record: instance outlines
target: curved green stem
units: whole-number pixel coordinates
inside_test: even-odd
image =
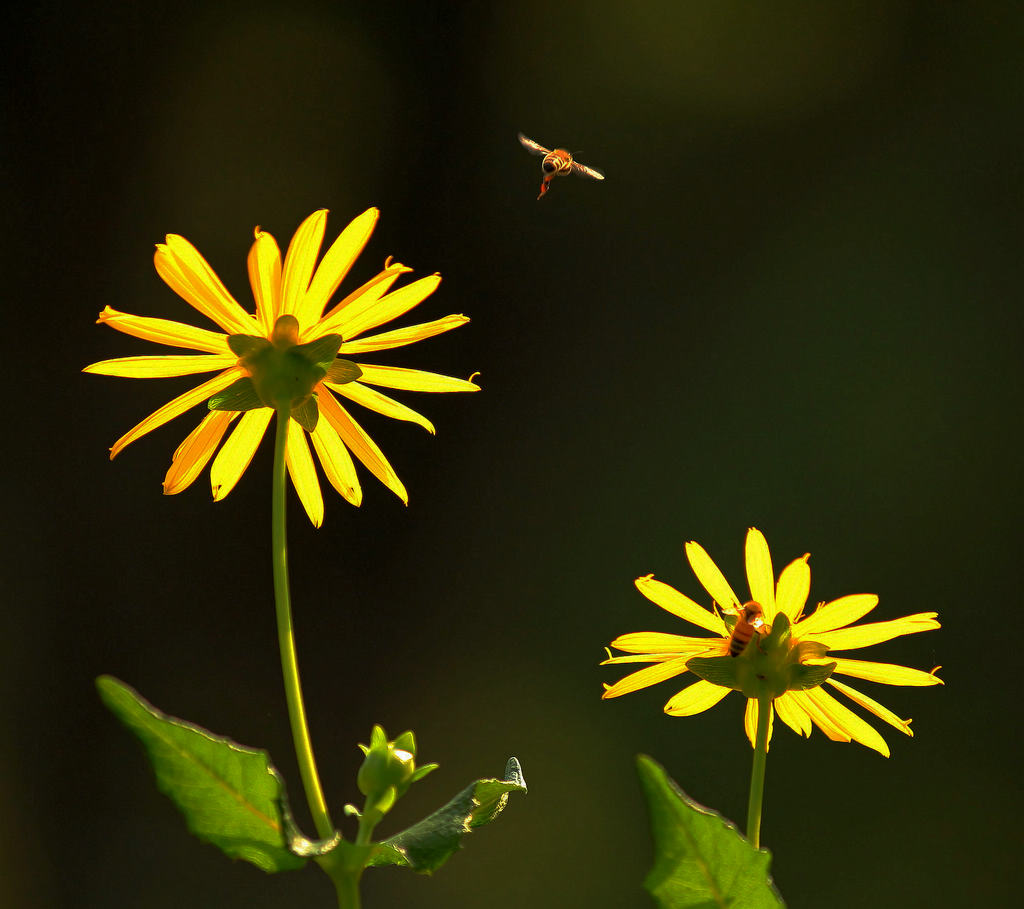
[[[766,765],[769,726],[773,707],[771,697],[760,697],[758,701],[758,714],[748,807],[747,836],[755,848],[759,848],[760,827]]]
[[[296,755],[309,808],[319,836],[324,839],[330,838],[335,831],[327,809],[311,745],[301,688],[295,645],[288,576],[286,530],[286,479],[287,475],[285,455],[290,410],[280,406],[277,410],[272,492],[272,556],[277,625],[283,677],[290,722]],[[358,893],[355,901],[344,905],[358,906]]]

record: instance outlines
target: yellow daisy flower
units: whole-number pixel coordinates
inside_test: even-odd
[[[940,628],[934,611],[887,621],[848,627],[871,611],[879,603],[876,595],[854,594],[820,605],[807,617],[802,616],[810,588],[809,553],[788,564],[775,583],[768,543],[757,529],[751,528],[746,537],[745,560],[750,599],[761,606],[764,621],[768,626],[784,613],[791,625],[790,653],[804,666],[836,665],[825,683],[863,709],[909,736],[911,724],[869,697],[834,677],[840,675],[891,685],[920,686],[943,684],[932,669],[931,673],[896,665],[833,657],[830,652],[859,649],[904,635]],[[651,663],[606,687],[603,698],[615,698],[686,673],[688,661],[696,657],[726,657],[732,632],[724,617],[737,617],[743,604],[706,551],[694,541],[685,546],[691,568],[715,604],[714,612],[704,608],[672,587],[649,576],[636,579],[636,588],[656,605],[670,613],[712,633],[713,637],[644,632],[621,635],[610,645],[627,655],[610,657],[601,664]],[[876,730],[857,714],[819,686],[804,690],[789,690],[773,700],[773,713],[797,733],[808,737],[815,724],[833,741],[856,741],[889,757],[889,747]],[[720,702],[732,689],[701,679],[675,694],[665,705],[667,715],[688,716],[702,712]],[[757,721],[758,701],[748,697],[743,725],[753,746]]]
[[[327,210],[314,211],[296,230],[283,261],[275,237],[257,227],[247,260],[256,313],[249,314],[232,296],[199,252],[183,237],[172,234],[156,247],[155,264],[159,276],[183,299],[222,329],[215,331],[167,320],[131,315],[106,307],[97,320],[119,331],[164,345],[193,350],[198,354],[142,356],[105,360],[86,367],[84,372],[136,378],[172,377],[216,371],[217,375],[165,404],[124,434],[111,448],[111,459],[132,442],[200,403],[223,396],[219,406],[231,406],[229,386],[254,375],[255,356],[242,356],[238,338],[249,352],[272,346],[282,351],[326,341],[327,357],[333,356],[338,338],[336,369],[322,368],[304,403],[316,402],[305,420],[290,419],[286,456],[288,472],[309,517],[316,527],[323,521],[323,499],[306,436],[310,438],[328,482],[347,500],[358,507],[363,496],[351,454],[406,504],[406,489],[381,451],[338,398],[350,401],[392,418],[417,423],[433,433],[434,427],[425,417],[372,387],[429,392],[478,391],[474,382],[413,369],[351,361],[347,358],[411,344],[457,327],[470,320],[460,314],[371,335],[364,334],[408,312],[435,290],[441,280],[437,273],[391,290],[397,278],[412,269],[388,259],[382,272],[331,306],[329,302],[369,239],[380,213],[373,207],[351,221],[316,265],[326,226]],[[275,410],[255,399],[250,408],[212,409],[177,448],[163,484],[165,494],[178,494],[195,481],[220,445],[210,471],[214,501],[224,499],[245,472]],[[235,427],[220,446],[232,422]]]

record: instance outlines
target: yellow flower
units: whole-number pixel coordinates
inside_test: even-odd
[[[247,262],[255,306],[254,316],[237,303],[199,252],[183,237],[171,234],[156,248],[155,265],[160,277],[184,300],[222,329],[215,331],[167,320],[125,314],[106,306],[97,321],[119,331],[165,345],[193,350],[198,354],[127,357],[103,361],[86,367],[85,372],[137,378],[181,376],[217,371],[217,375],[162,406],[122,436],[111,448],[111,459],[132,442],[251,374],[247,361],[229,348],[229,336],[244,335],[274,341],[278,348],[310,343],[329,335],[342,336],[338,354],[346,358],[347,376],[328,374],[311,389],[320,418],[309,433],[290,419],[286,456],[288,472],[311,522],[318,527],[323,521],[323,499],[306,436],[310,437],[327,480],[349,503],[360,505],[362,493],[351,455],[407,504],[407,490],[379,448],[339,401],[339,397],[395,419],[415,422],[434,433],[434,427],[427,418],[370,386],[425,392],[478,391],[474,382],[409,368],[361,363],[353,371],[349,357],[408,345],[457,327],[470,320],[460,314],[367,336],[368,332],[408,312],[436,289],[441,276],[432,274],[391,291],[396,278],[412,269],[388,259],[380,273],[330,307],[329,302],[369,239],[380,213],[373,207],[351,221],[316,265],[326,226],[327,210],[314,211],[296,230],[283,262],[275,237],[257,227]],[[212,409],[176,450],[163,485],[165,495],[181,492],[198,477],[237,418],[237,424],[212,462],[211,479],[214,501],[225,498],[249,464],[275,410],[262,405],[245,412]]]
[[[848,627],[871,611],[878,603],[877,596],[866,594],[849,595],[819,606],[810,616],[802,617],[810,588],[809,554],[790,563],[775,582],[767,541],[759,531],[751,527],[746,537],[745,564],[751,599],[761,605],[767,626],[783,613],[791,620],[791,643],[805,665],[837,664],[832,676],[825,682],[857,705],[907,735],[912,735],[910,724],[868,696],[835,678],[837,674],[890,685],[919,686],[942,684],[933,671],[929,673],[897,665],[814,655],[823,647],[829,651],[843,651],[870,646],[899,636],[940,628],[934,611],[881,622]],[[618,697],[688,672],[686,663],[695,657],[721,657],[727,655],[731,632],[722,615],[737,616],[742,603],[706,551],[697,542],[687,542],[685,551],[691,567],[717,608],[710,612],[678,591],[648,575],[634,582],[642,594],[665,611],[713,633],[714,637],[694,637],[652,632],[624,634],[610,644],[627,655],[611,657],[602,664],[652,663],[606,687],[603,698]],[[790,690],[773,700],[773,713],[797,733],[808,737],[815,724],[833,741],[856,741],[888,757],[889,748],[878,732],[862,718],[819,686],[806,690]],[[733,689],[700,679],[677,693],[665,704],[665,713],[676,716],[695,715],[715,705]],[[758,701],[748,697],[744,720],[746,733],[753,746],[757,721]]]

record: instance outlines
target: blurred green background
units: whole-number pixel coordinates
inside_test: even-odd
[[[170,454],[196,421],[182,416],[108,463],[106,450],[121,433],[195,380],[137,382],[79,374],[86,362],[155,350],[92,323],[102,306],[188,322],[192,312],[154,274],[152,244],[177,231],[197,245],[239,300],[250,301],[244,258],[257,223],[284,242],[312,209],[330,208],[329,237],[371,204],[383,215],[353,280],[373,275],[387,255],[446,280],[409,323],[465,311],[472,323],[386,360],[461,376],[480,369],[483,392],[472,396],[399,396],[432,418],[438,436],[369,413],[363,421],[411,490],[408,509],[364,472],[365,504],[357,511],[331,493],[319,532],[293,507],[291,542],[300,660],[323,781],[334,810],[355,797],[354,775],[372,723],[417,731],[422,759],[442,764],[379,829],[394,832],[517,755],[531,790],[430,880],[397,870],[367,873],[366,907],[642,907],[651,846],[632,762],[637,751],[653,754],[694,798],[742,822],[750,760],[737,696],[695,719],[670,719],[660,711],[678,683],[602,703],[602,645],[627,630],[685,631],[632,589],[647,572],[704,601],[683,557],[684,540],[700,540],[740,590],[746,527],[764,530],[778,567],[810,550],[813,602],[859,591],[881,595],[873,620],[937,609],[944,629],[853,654],[925,668],[943,663],[944,689],[862,688],[914,722],[914,740],[887,729],[892,758],[778,728],[769,759],[763,842],[774,852],[774,879],[792,907],[1013,906],[1020,892],[1019,582],[1021,489],[1020,296],[1024,15],[1020,4],[910,2],[373,4],[249,3],[31,4],[15,15],[5,83],[6,243],[15,399],[6,447],[6,614],[0,695],[0,905],[18,907],[331,906],[331,886],[317,871],[269,877],[190,838],[173,806],[157,792],[139,747],[100,706],[91,680],[102,671],[122,677],[163,709],[270,752],[298,794],[276,652],[268,559],[269,444],[225,503],[210,505],[206,475],[182,496],[159,495]],[[516,143],[517,130],[606,171],[605,183],[560,179],[538,203],[539,163]]]

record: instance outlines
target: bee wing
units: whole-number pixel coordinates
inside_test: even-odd
[[[542,156],[549,154],[550,150],[530,139],[520,132],[518,135],[518,139],[522,146],[534,154]]]
[[[578,175],[597,180],[604,180],[606,176],[599,170],[583,165],[578,162],[574,161],[572,165],[572,172]]]

